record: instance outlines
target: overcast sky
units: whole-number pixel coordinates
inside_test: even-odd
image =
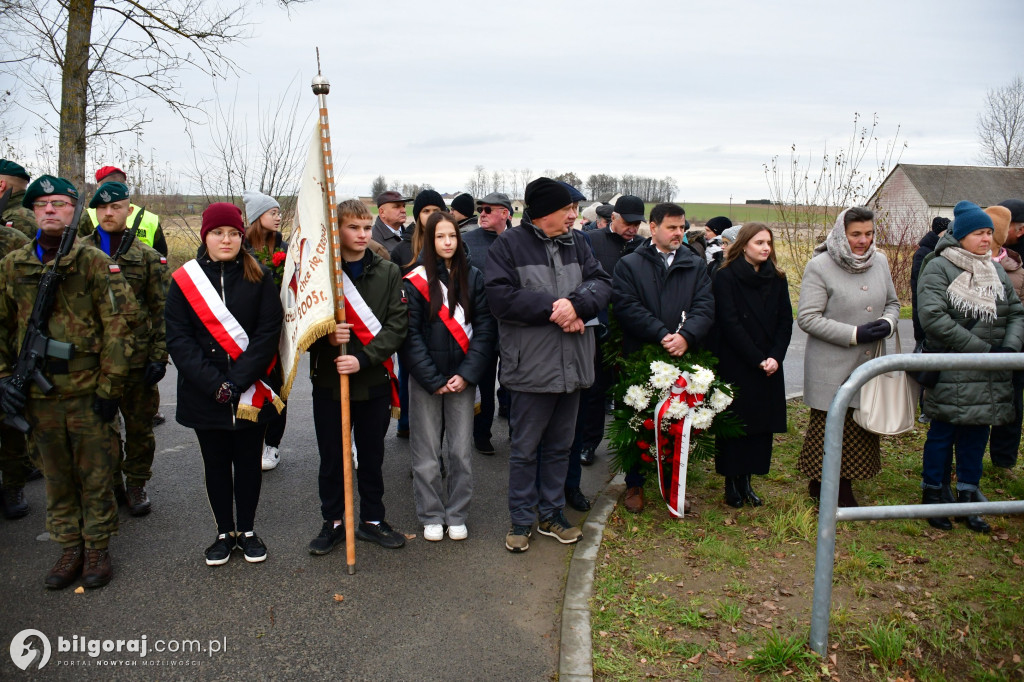
[[[245,72],[222,87],[221,93],[239,93],[241,107],[255,109],[257,91],[265,103],[296,81],[302,92],[302,112],[311,115],[316,103],[308,84],[316,69],[314,46],[320,46],[322,68],[334,87],[328,100],[340,193],[366,194],[378,173],[400,183],[429,183],[442,192],[463,190],[475,164],[486,168],[572,171],[585,180],[591,173],[673,176],[680,187],[676,200],[722,202],[769,197],[762,166],[778,153],[788,162],[790,147],[820,160],[823,148],[848,144],[856,111],[867,124],[877,113],[880,139],[907,141],[902,162],[969,165],[977,161],[976,121],[987,89],[1004,85],[1024,69],[1018,33],[1024,25],[1024,4],[1018,0],[963,0],[824,2],[530,0],[515,2],[406,1],[379,3],[319,0],[286,12],[272,3],[248,11],[254,37],[229,53]],[[143,148],[184,171],[189,164],[182,124],[154,102],[147,106],[155,121],[147,127]],[[210,80],[200,74],[184,74],[185,91],[195,100],[214,96]],[[207,144],[200,129],[195,142]]]

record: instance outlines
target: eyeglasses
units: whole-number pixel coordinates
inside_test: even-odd
[[[55,209],[62,209],[72,204],[70,202],[62,200],[52,200],[48,201],[38,200],[32,203],[34,209],[45,209],[49,204]]]
[[[216,239],[224,239],[225,237],[231,240],[242,238],[242,234],[238,231],[233,229],[229,230],[213,229],[208,233]]]
[[[480,212],[486,214],[490,214],[490,213],[502,210],[508,210],[504,208],[506,207],[482,206],[480,208]]]

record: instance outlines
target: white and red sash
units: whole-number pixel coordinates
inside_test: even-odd
[[[248,347],[249,337],[241,325],[228,309],[197,261],[193,259],[174,272],[172,276],[203,325],[232,360],[236,360]],[[237,417],[257,422],[260,410],[268,403],[272,403],[280,414],[285,404],[266,382],[260,378],[240,395]],[[267,369],[268,376],[276,363],[276,356]]]
[[[439,282],[442,298],[439,314],[440,319],[459,345],[464,354],[468,354],[470,342],[473,336],[473,329],[472,324],[466,323],[465,312],[460,304],[456,305],[454,317],[450,315],[448,304],[448,290],[443,282]],[[429,302],[429,286],[424,266],[420,265],[415,268],[406,275],[405,279],[411,282],[423,297],[425,301]]]
[[[381,330],[383,326],[363,298],[348,274],[342,271],[344,289],[346,322],[353,325],[352,330],[365,348]],[[382,364],[387,371],[390,379],[391,389],[391,403],[393,411],[399,409],[398,382],[394,367],[393,357],[388,357]]]

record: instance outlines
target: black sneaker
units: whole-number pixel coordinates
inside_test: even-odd
[[[377,524],[366,522],[361,522],[356,529],[356,538],[363,541],[374,542],[385,548],[394,549],[402,547],[405,543],[405,536],[393,530],[386,521],[382,521]]]
[[[206,564],[210,566],[222,565],[228,562],[234,545],[233,540],[229,538],[227,534],[220,534],[212,545],[206,549],[205,554]]]
[[[236,536],[236,546],[243,551],[245,560],[250,563],[258,563],[264,561],[267,556],[267,550],[260,538],[251,531],[247,533],[241,533]]]
[[[344,522],[335,528],[333,521],[325,521],[317,537],[310,542],[308,549],[310,554],[315,555],[324,555],[329,553],[339,544],[344,542],[346,535]]]
[[[479,438],[474,441],[475,448],[478,452],[483,455],[491,456],[496,454],[496,451],[490,440],[486,438]]]

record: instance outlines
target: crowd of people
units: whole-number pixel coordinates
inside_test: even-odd
[[[415,511],[427,541],[467,539],[473,493],[473,452],[492,457],[495,413],[509,418],[507,551],[526,552],[534,530],[566,545],[578,542],[583,532],[565,517],[565,505],[586,512],[591,504],[580,487],[582,467],[594,464],[617,371],[606,363],[601,345],[617,323],[624,355],[657,346],[673,357],[708,348],[719,358],[718,373],[736,389],[730,410],[744,427],[742,435],[716,439],[715,469],[724,479],[724,503],[733,507],[765,505],[752,482],[771,467],[773,434],[786,431],[784,363],[794,325],[788,278],[776,259],[774,232],[764,223],[733,224],[723,216],[692,229],[682,206],[663,202],[649,209],[631,194],[585,208],[583,229],[576,229],[583,195],[567,184],[541,176],[527,185],[520,224],[513,225],[513,203],[502,193],[446,200],[430,188],[411,199],[391,190],[376,197],[376,217],[360,199],[336,205],[347,319],[309,347],[322,526],[307,550],[325,555],[345,540],[343,443],[350,437],[358,454],[359,539],[397,550],[407,539],[387,522],[382,469],[389,423],[397,417],[396,437],[410,440]],[[204,210],[196,255],[171,274],[159,218],[134,206],[123,172],[108,166],[97,172],[98,187],[76,224],[77,189],[65,179],[44,174],[34,180],[14,161],[0,160],[0,194],[10,189],[0,228],[0,322],[10,333],[0,335],[0,468],[5,516],[16,519],[28,513],[23,488],[37,463],[46,482],[47,529],[63,551],[44,581],[48,588],[105,586],[113,575],[108,546],[121,503],[134,515],[146,515],[159,403],[157,386],[170,359],[177,369],[177,422],[196,431],[217,537],[204,553],[207,565],[224,565],[236,550],[254,564],[269,554],[255,527],[263,472],[277,467],[286,420],[277,350],[283,315],[274,254],[285,251],[280,206],[273,197],[247,190],[243,206],[214,202]],[[882,352],[897,328],[900,307],[885,254],[876,247],[873,212],[862,206],[843,210],[804,270],[796,321],[807,336],[803,398],[811,414],[798,464],[813,497],[819,496],[825,417],[834,394],[855,368]],[[1019,352],[1024,342],[1024,270],[1015,248],[1024,232],[1024,200],[984,209],[964,200],[924,238],[913,272],[915,334],[925,352]],[[990,439],[994,465],[1014,467],[1021,434],[1022,372],[945,371],[923,393],[921,419],[930,422],[922,468],[923,503],[980,501],[981,458]],[[839,504],[857,505],[851,482],[880,472],[879,438],[852,420],[855,397],[844,426]],[[643,469],[626,470],[625,509],[637,513],[645,507]],[[352,434],[342,433],[340,375],[347,375]],[[988,531],[985,520],[971,514],[961,519],[972,531]],[[80,226],[75,243],[61,243],[70,224]],[[949,519],[933,518],[928,523],[949,530]],[[957,496],[951,489],[954,453]]]

